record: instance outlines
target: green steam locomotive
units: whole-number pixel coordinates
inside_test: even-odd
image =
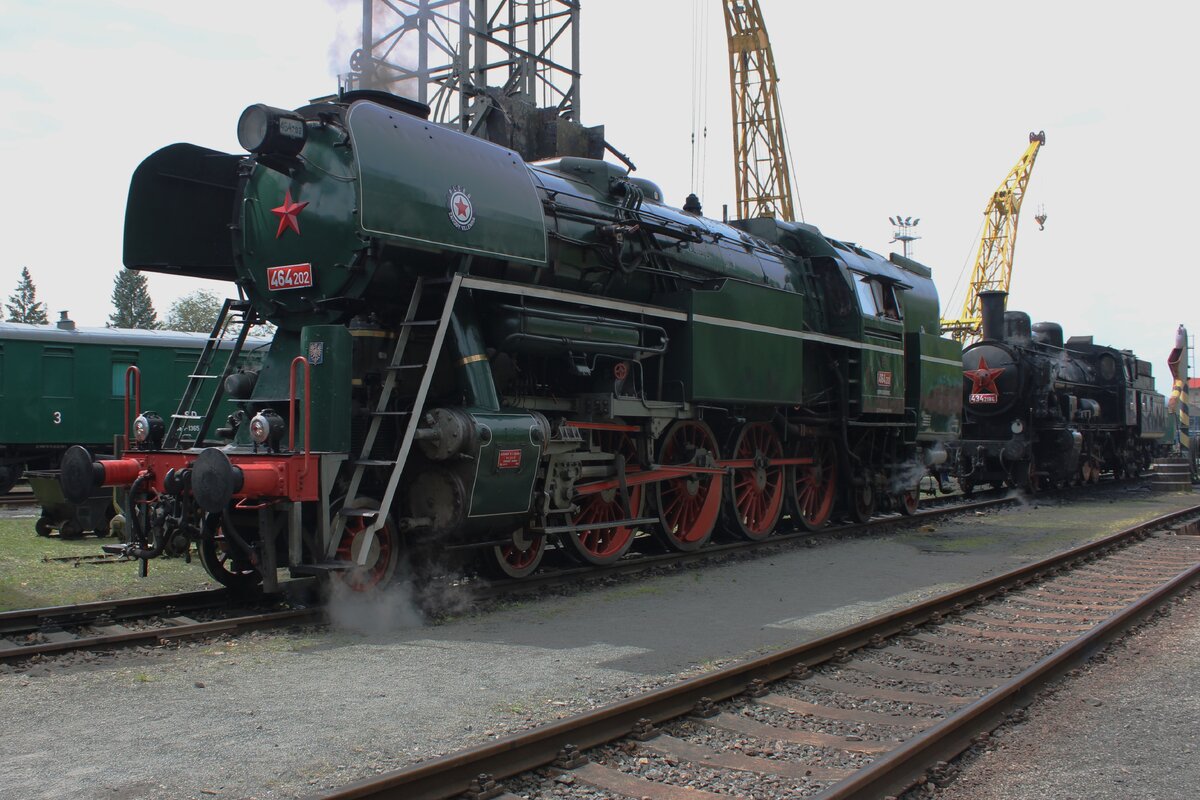
[[[251,105],[237,123],[244,156],[176,143],[147,158],[133,176],[126,219],[125,266],[236,282],[247,299],[228,307],[241,317],[229,336],[264,318],[278,327],[262,369],[209,375],[224,389],[204,413],[142,410],[123,459],[96,461],[80,447],[64,461],[62,482],[68,495],[116,484],[131,489],[128,554],[146,559],[196,542],[205,567],[227,586],[274,588],[279,572],[330,574],[360,590],[389,582],[403,554],[470,555],[491,573],[520,578],[535,570],[549,549],[590,565],[613,562],[640,540],[683,551],[703,547],[715,533],[760,540],[785,525],[816,529],[841,512],[863,520],[882,507],[912,512],[920,478],[946,459],[945,442],[958,438],[962,403],[961,347],[939,334],[939,305],[928,267],[894,254],[887,259],[803,224],[757,219],[721,223],[665,204],[658,186],[609,162],[571,157],[529,165],[508,149],[435,125],[421,104],[377,92],[352,92],[293,111]]]

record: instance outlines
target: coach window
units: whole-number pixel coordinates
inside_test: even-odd
[[[137,351],[114,350],[112,356],[113,360],[112,367],[112,397],[124,397],[126,393],[126,373],[129,367],[137,365],[138,359]]]

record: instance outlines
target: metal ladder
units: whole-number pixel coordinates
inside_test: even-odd
[[[404,320],[400,324],[400,330],[383,385],[358,457],[352,461],[354,471],[342,505],[338,512],[327,547],[327,559],[334,559],[349,517],[375,517],[364,533],[366,538],[359,552],[359,565],[364,564],[376,531],[384,525],[423,415],[424,405],[452,314],[463,275],[457,272],[449,279],[417,278]],[[408,417],[397,455],[390,459],[374,459],[370,456],[383,419],[389,417]],[[378,509],[353,507],[363,478],[368,469],[390,469],[390,475]],[[411,370],[422,370],[420,384],[411,409],[407,411],[389,411],[388,405],[400,373]],[[418,327],[435,325],[436,329],[428,360],[424,363],[405,363],[404,358],[413,330]],[[428,286],[448,284],[440,315],[436,318],[417,319],[418,309]]]
[[[176,412],[172,415],[163,443],[163,449],[181,449],[202,444],[216,410],[224,394],[224,381],[234,370],[250,329],[257,320],[249,300],[226,299],[189,380]],[[235,324],[240,326],[233,348],[221,374],[210,374],[215,355]],[[194,412],[193,408],[205,381],[218,380],[204,415],[200,416]],[[185,423],[199,420],[199,427],[194,438],[184,437]]]
[[[846,385],[844,389],[847,393],[847,410],[853,418],[861,414],[863,388],[861,378],[861,371],[862,357],[860,353],[850,350],[847,355]]]

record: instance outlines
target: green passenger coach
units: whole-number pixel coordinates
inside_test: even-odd
[[[84,443],[102,453],[111,453],[115,436],[123,432],[127,373],[132,366],[155,379],[141,381],[141,407],[169,415],[176,411],[181,393],[209,337],[201,333],[103,328],[80,328],[65,317],[55,325],[0,323],[0,490],[8,492],[25,470],[55,470],[64,451],[73,444]],[[268,339],[256,338],[245,349],[246,359],[257,360],[256,352],[270,346]]]

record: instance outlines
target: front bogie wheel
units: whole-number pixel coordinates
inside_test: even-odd
[[[538,569],[545,554],[545,535],[531,535],[523,528],[519,528],[511,533],[509,540],[503,543],[487,547],[480,555],[480,570],[487,577],[495,579],[521,579],[529,576]]]
[[[387,586],[395,577],[399,561],[401,545],[398,532],[390,517],[385,515],[382,523],[375,531],[374,536],[367,537],[368,531],[378,518],[378,514],[348,515],[336,556],[338,560],[349,564],[348,568],[337,574],[340,581],[349,589],[359,592],[369,591]],[[378,503],[364,498],[351,504],[350,509],[369,512],[378,510]]]
[[[211,513],[207,519],[198,544],[198,553],[201,564],[212,578],[224,586],[236,592],[252,592],[258,589],[262,582],[262,576],[249,560],[248,554],[243,553],[238,545],[227,536],[219,516]]]

